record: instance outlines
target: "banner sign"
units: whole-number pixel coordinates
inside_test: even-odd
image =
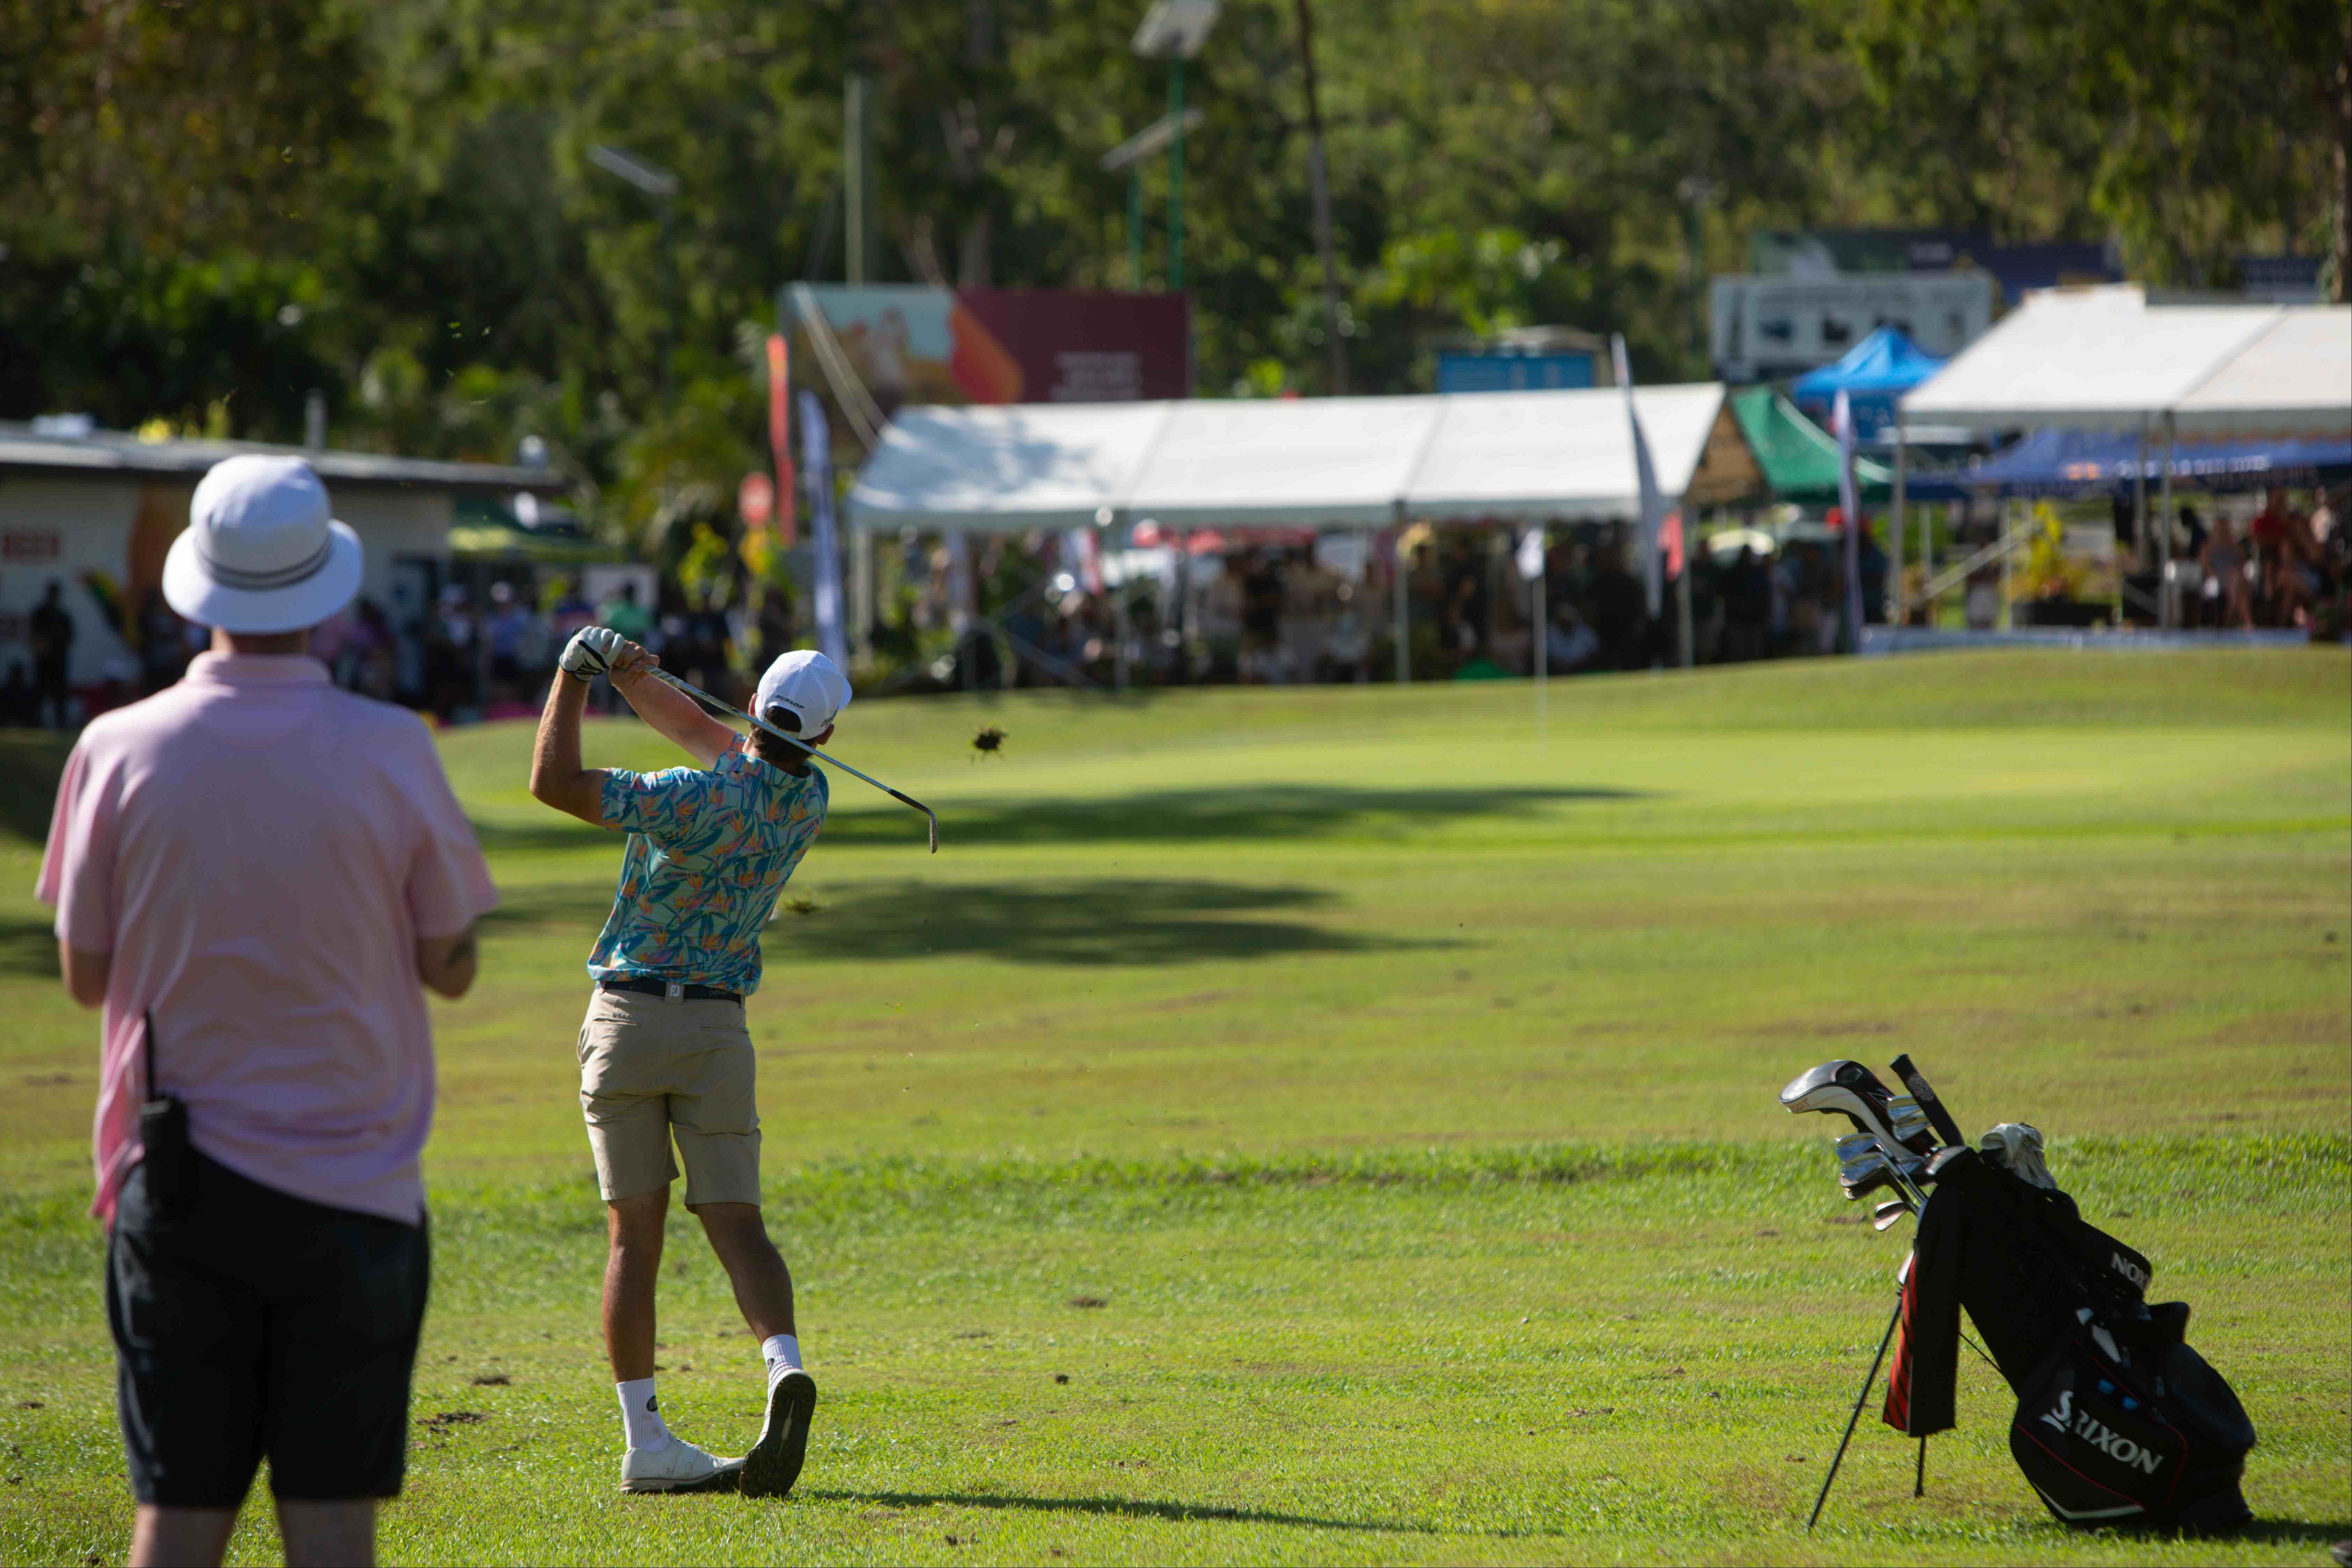
[[[840,357],[885,418],[904,405],[1118,402],[1184,397],[1190,395],[1189,300],[1183,295],[1062,290],[953,289],[919,285],[797,286],[788,293],[783,315],[804,340],[810,329],[796,314],[814,307],[841,351]],[[810,353],[801,360],[804,384],[824,385],[817,369],[834,374],[837,367]],[[837,402],[842,389],[825,385],[828,401]]]
[[[845,621],[841,561],[835,522],[834,479],[827,420],[820,401],[812,391],[801,393],[804,475],[809,488],[814,570],[814,598],[819,650],[845,671],[849,663]]]

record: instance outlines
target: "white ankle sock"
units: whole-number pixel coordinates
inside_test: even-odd
[[[616,1386],[625,1423],[626,1445],[631,1449],[657,1449],[667,1447],[672,1438],[658,1410],[654,1377],[619,1382]]]
[[[761,1350],[764,1361],[772,1370],[780,1363],[798,1369],[802,1364],[796,1335],[780,1334],[768,1337],[762,1343]]]

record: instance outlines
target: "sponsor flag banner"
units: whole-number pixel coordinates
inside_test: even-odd
[[[767,336],[766,352],[769,374],[769,438],[776,471],[774,489],[774,520],[781,545],[788,549],[797,541],[794,476],[790,431],[789,350],[784,335],[777,331]]]
[[[1860,574],[1860,538],[1863,523],[1855,476],[1856,439],[1854,415],[1846,389],[1839,388],[1832,406],[1832,426],[1839,450],[1839,490],[1843,531],[1843,559],[1844,618],[1851,652],[1860,653],[1864,610]]]
[[[821,404],[814,391],[802,392],[802,427],[805,472],[809,489],[814,567],[814,599],[819,649],[845,670],[849,662],[845,633],[840,552],[836,537],[829,427]]]
[[[1639,498],[1638,542],[1647,612],[1654,620],[1660,613],[1663,593],[1659,555],[1663,507],[1651,455],[1634,400],[1633,380],[1623,338],[1621,333],[1612,337],[1612,356],[1615,374],[1622,391],[1630,427]]]

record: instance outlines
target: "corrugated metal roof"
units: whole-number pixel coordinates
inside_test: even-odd
[[[570,481],[543,470],[520,467],[409,458],[373,453],[303,448],[247,442],[200,439],[142,440],[126,433],[97,431],[80,438],[37,434],[27,426],[0,422],[0,470],[29,470],[79,475],[143,474],[196,477],[225,458],[245,453],[303,457],[326,483],[439,488],[447,489],[526,491],[552,496],[569,491]]]

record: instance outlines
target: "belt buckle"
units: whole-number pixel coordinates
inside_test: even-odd
[[[684,1000],[686,987],[682,983],[673,982],[666,982],[664,987],[664,998],[668,1003],[679,1003]]]

